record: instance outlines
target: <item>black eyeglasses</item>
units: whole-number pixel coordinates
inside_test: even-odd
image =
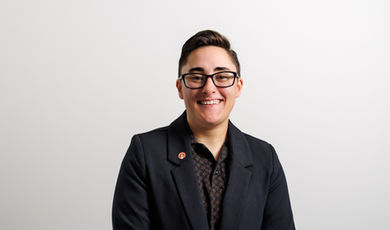
[[[235,79],[239,77],[237,73],[232,71],[222,71],[209,75],[208,75],[200,73],[189,73],[183,74],[178,78],[183,80],[186,87],[192,89],[199,89],[204,87],[207,81],[207,78],[211,78],[215,86],[221,88],[225,88],[230,87],[235,83]]]

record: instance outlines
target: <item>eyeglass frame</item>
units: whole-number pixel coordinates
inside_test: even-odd
[[[234,85],[235,81],[236,78],[240,78],[240,77],[237,72],[231,71],[221,71],[209,75],[201,73],[191,72],[180,75],[178,78],[179,79],[183,80],[185,87],[191,89],[200,89],[204,87],[206,85],[208,78],[211,78],[211,80],[213,83],[215,87],[222,88],[226,88],[230,87]],[[234,76],[232,84],[228,86],[217,86],[214,81],[213,76],[221,73],[232,73]],[[189,87],[186,82],[184,77],[192,74],[198,74],[203,76],[206,77],[206,78],[202,86],[194,88],[193,87]]]

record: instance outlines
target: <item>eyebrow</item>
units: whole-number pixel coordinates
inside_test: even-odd
[[[189,68],[189,72],[204,72],[204,69],[201,67],[194,67],[190,69]],[[229,68],[225,67],[217,67],[213,69],[215,70],[213,71],[217,71],[230,70]]]

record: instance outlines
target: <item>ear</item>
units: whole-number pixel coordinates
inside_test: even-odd
[[[241,93],[243,86],[243,82],[244,84],[242,77],[238,77],[240,78],[237,78],[237,89],[236,98],[240,96],[241,94]]]
[[[178,79],[176,81],[176,87],[178,91],[178,94],[181,99],[184,99],[182,91],[182,86],[181,81],[182,80]]]

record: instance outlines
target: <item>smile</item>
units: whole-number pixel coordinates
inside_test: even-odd
[[[199,101],[196,103],[203,105],[211,105],[218,104],[222,101],[219,99],[215,99],[217,100],[205,100]]]

